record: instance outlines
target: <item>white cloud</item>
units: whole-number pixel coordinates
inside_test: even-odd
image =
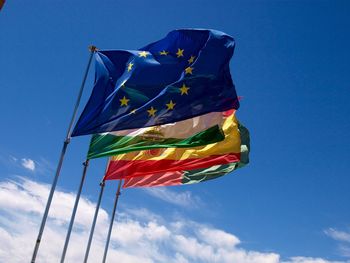
[[[341,255],[345,257],[350,257],[350,246],[342,245],[343,244],[339,245],[338,249]]]
[[[35,171],[37,174],[48,175],[52,175],[55,169],[55,166],[48,160],[42,157],[41,157],[36,160],[35,161],[36,167]]]
[[[21,161],[21,165],[25,168],[29,170],[34,171],[36,167],[35,163],[32,159],[22,158]]]
[[[345,257],[350,257],[350,232],[348,231],[344,231],[338,230],[334,228],[329,228],[325,230],[324,229],[324,233],[331,238],[338,242],[337,247],[339,254]]]
[[[11,155],[0,155],[0,164],[12,169],[15,168],[24,168],[31,171],[31,172],[35,172],[35,174],[37,174],[49,176],[53,174],[55,167],[50,161],[45,158],[41,157],[39,157],[35,160],[31,158],[22,158]]]
[[[193,196],[191,192],[187,191],[181,191],[183,192],[170,190],[164,187],[158,187],[156,188],[145,188],[144,191],[149,194],[166,202],[176,205],[184,207],[194,208],[198,207],[202,205],[201,199],[197,196]]]
[[[132,208],[126,208],[126,212],[130,215],[143,220],[144,221],[155,221],[162,222],[163,220],[164,219],[160,216],[144,208],[140,208],[136,209]]]
[[[293,257],[292,256],[291,261],[283,262],[286,263],[343,263],[340,261],[330,261],[320,258],[302,257]]]
[[[112,235],[108,256],[109,260],[114,259],[124,263],[159,263],[163,262],[176,263],[216,263],[315,263],[327,263],[331,262],[322,259],[301,257],[292,258],[288,261],[282,261],[279,254],[247,250],[241,247],[239,238],[232,234],[213,227],[186,219],[171,220],[143,209],[140,213],[130,210],[118,212],[117,219]],[[15,181],[0,181],[0,262],[20,263],[29,261],[41,219],[41,214],[44,208],[49,190],[49,186],[23,178],[19,178]],[[39,252],[37,262],[58,262],[60,257],[75,195],[71,193],[57,190],[55,194]],[[67,255],[66,262],[80,262],[83,258],[95,207],[95,203],[89,201],[86,197],[82,197],[79,206],[76,221]],[[90,255],[89,262],[101,262],[109,219],[108,213],[101,208]]]
[[[349,242],[350,242],[350,232],[348,232],[337,230],[333,228],[329,228],[323,232],[327,235],[333,239],[338,241]]]
[[[225,232],[221,230],[209,228],[201,228],[198,233],[200,238],[210,245],[218,247],[227,248],[240,244],[240,240],[236,237],[235,236]]]
[[[11,161],[16,162],[18,161],[18,158],[15,157],[11,155],[9,156]]]

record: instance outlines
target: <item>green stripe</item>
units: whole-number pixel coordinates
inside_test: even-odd
[[[182,184],[192,184],[201,182],[214,179],[220,177],[229,173],[236,169],[237,165],[237,163],[233,163],[229,164],[223,165],[218,165],[203,169],[200,169],[188,171],[184,171],[184,174],[182,180]]]
[[[97,134],[92,136],[92,137],[87,158],[90,159],[107,156],[113,156],[119,154],[123,154],[128,152],[146,150],[157,148],[183,148],[200,146],[218,142],[224,140],[225,136],[221,128],[217,125],[184,139],[174,138],[157,138],[156,140],[152,140],[143,136],[115,136],[110,134],[102,135]]]
[[[204,169],[200,169],[185,171],[184,172],[182,180],[182,184],[192,184],[214,179],[225,175],[239,168],[243,167],[249,163],[250,143],[250,138],[248,129],[243,126],[243,125],[239,123],[239,128],[241,140],[241,155],[240,162],[222,165],[218,165],[210,167]]]

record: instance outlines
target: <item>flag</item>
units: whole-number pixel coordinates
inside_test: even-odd
[[[183,29],[170,32],[165,38],[144,47],[139,50],[111,50],[97,51],[94,56],[95,60],[95,81],[92,93],[73,131],[72,136],[76,136],[147,127],[177,122],[212,112],[221,112],[239,107],[236,91],[230,75],[229,62],[234,52],[234,41],[232,37],[222,32],[212,30]]]
[[[0,0],[0,11],[5,3],[5,0]]]
[[[235,163],[217,165],[202,169],[190,170],[182,170],[170,172],[152,174],[152,175],[145,176],[129,177],[125,178],[123,185],[123,188],[140,187],[167,186],[198,183],[218,178],[227,174],[231,172],[248,164],[249,162],[250,143],[249,132],[243,125],[239,123],[239,128],[241,140],[241,152],[240,161]]]
[[[174,123],[138,129],[126,130],[93,135],[90,144],[88,155],[88,159],[121,154],[133,151],[148,150],[158,148],[171,148],[169,147],[183,148],[194,147],[222,141],[224,138],[222,127],[225,117],[230,112],[213,112],[207,114]]]
[[[170,148],[145,150],[137,152],[132,152],[111,157],[107,171],[104,178],[105,180],[109,180],[127,178],[137,176],[145,176],[160,173],[171,172],[181,170],[191,170],[205,168],[216,165],[238,162],[240,159],[240,149],[241,143],[237,120],[234,113],[225,118],[222,128],[225,138],[223,141],[201,146],[188,148]]]

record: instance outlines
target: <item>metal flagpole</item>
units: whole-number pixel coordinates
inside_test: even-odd
[[[105,184],[105,180],[103,179],[100,184],[100,191],[98,200],[94,216],[92,226],[90,232],[88,243],[86,250],[84,259],[84,263],[86,263],[88,259],[90,249],[93,235],[96,223],[99,210],[104,189]]]
[[[118,188],[117,190],[115,199],[114,204],[113,210],[110,223],[109,229],[107,237],[107,239],[104,252],[103,261],[101,262],[105,263],[106,261],[107,254],[110,240],[112,230],[115,214],[118,201],[120,194],[121,196],[121,190],[120,192],[122,181],[122,179],[119,180]]]
[[[85,180],[87,169],[89,164],[89,160],[86,160],[83,164],[84,167],[82,176],[77,194],[75,201],[74,207],[72,213],[70,222],[66,238],[63,251],[62,253],[61,260],[60,262],[63,263],[65,259],[66,254],[69,242],[72,229],[74,222],[77,209],[79,203],[80,197],[82,190],[83,185]]]
[[[40,244],[42,236],[45,226],[48,215],[49,209],[50,208],[56,186],[63,162],[67,147],[70,142],[73,125],[75,120],[83,91],[89,70],[94,52],[98,49],[94,45],[89,47],[90,52],[90,56],[84,75],[75,106],[73,112],[72,118],[68,127],[66,138],[65,138],[61,153],[58,164],[56,170],[55,176],[53,181],[45,209],[38,234],[35,245],[31,261],[31,263],[35,263],[36,258]]]

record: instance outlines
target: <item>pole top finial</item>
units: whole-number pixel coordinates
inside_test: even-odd
[[[95,52],[98,51],[97,47],[93,45],[90,45],[89,48],[90,53],[91,52]]]

